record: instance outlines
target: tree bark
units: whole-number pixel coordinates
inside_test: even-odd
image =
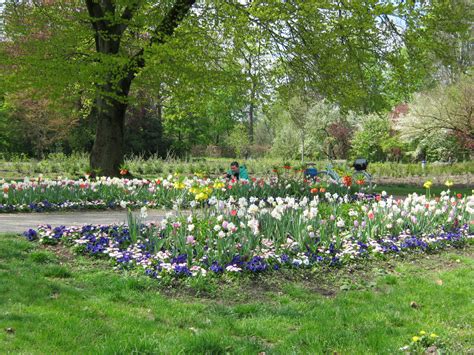
[[[249,107],[249,113],[248,117],[249,119],[249,141],[252,145],[254,141],[254,104],[252,100]]]
[[[120,166],[123,162],[124,150],[124,128],[125,114],[128,104],[114,100],[109,100],[103,97],[98,97],[95,102],[95,109],[97,126],[96,129],[96,135],[90,157],[90,164],[92,169],[98,174],[104,176],[117,176],[119,172]]]
[[[301,142],[302,146],[301,151],[301,163],[304,164],[305,145],[305,134],[303,130],[301,132]]]
[[[249,140],[250,144],[254,144],[254,127],[255,117],[254,119],[255,111],[255,106],[256,88],[256,84],[255,79],[251,77],[252,81],[252,84],[250,94],[250,101],[248,114],[249,128]],[[249,68],[249,75],[251,76],[251,72]]]

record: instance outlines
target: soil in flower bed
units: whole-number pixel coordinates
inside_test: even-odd
[[[401,263],[406,267],[419,269],[410,271],[421,276],[427,271],[434,272],[459,268],[461,259],[452,257],[446,257],[446,254],[469,258],[474,260],[474,246],[470,245],[465,247],[447,252],[446,251],[429,255],[412,254],[399,258],[388,258],[384,260],[376,260],[366,261],[343,268],[328,267],[319,269],[307,270],[284,270],[267,274],[257,274],[237,279],[214,279],[210,282],[200,283],[186,282],[182,279],[175,279],[170,283],[156,286],[160,292],[168,297],[185,299],[191,297],[205,300],[223,302],[237,304],[257,301],[270,302],[274,295],[281,295],[293,288],[296,297],[298,292],[318,295],[327,298],[333,298],[344,292],[357,290],[362,291],[371,291],[375,293],[385,293],[387,285],[396,284],[396,280],[400,275],[399,267]]]
[[[177,285],[162,285],[149,278],[111,270],[107,261],[85,257],[71,257],[63,246],[44,246],[28,242],[16,236],[3,235],[0,239],[0,347],[6,353],[61,353],[67,352],[80,353],[261,353],[396,353],[421,331],[436,333],[444,344],[442,351],[460,354],[472,351],[472,306],[470,302],[474,277],[474,250],[472,245],[431,255],[419,254],[364,263],[353,269],[333,269],[329,272],[312,273],[308,270],[289,274],[282,272],[227,279],[206,279],[207,284],[190,284],[195,278],[180,279]]]

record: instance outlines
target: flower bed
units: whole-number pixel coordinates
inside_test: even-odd
[[[359,198],[363,186],[348,186],[325,182],[309,181],[293,176],[281,177],[274,177],[266,179],[255,179],[248,181],[228,181],[221,179],[213,180],[196,176],[190,177],[170,176],[154,180],[140,179],[100,178],[96,180],[84,179],[77,180],[63,179],[26,179],[20,182],[10,182],[0,181],[3,192],[0,196],[0,212],[39,212],[55,210],[124,208],[137,208],[145,206],[149,208],[160,208],[181,207],[190,208],[205,204],[211,198],[226,199],[231,196],[249,198],[253,196],[259,198],[292,196],[301,198],[317,195],[324,196],[329,192],[347,195]],[[374,196],[364,194],[364,198],[373,198]]]
[[[338,196],[329,196],[327,202],[322,202],[318,197],[297,199],[293,197],[260,199],[256,198],[230,198],[226,200],[211,199],[209,208],[201,210],[199,214],[186,216],[169,216],[156,224],[144,225],[130,217],[128,225],[88,225],[81,227],[62,227],[41,226],[36,230],[30,230],[24,233],[27,238],[47,244],[63,243],[71,246],[79,253],[109,258],[120,268],[139,268],[152,277],[199,276],[226,273],[254,273],[283,268],[308,268],[323,264],[340,265],[362,258],[374,257],[387,254],[401,254],[407,252],[426,252],[449,247],[460,247],[473,237],[474,196],[459,198],[443,193],[441,198],[432,199],[414,194],[401,201],[390,197],[385,200],[348,203]]]

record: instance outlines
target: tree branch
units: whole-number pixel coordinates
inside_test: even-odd
[[[87,9],[90,17],[91,17],[91,22],[94,29],[97,32],[103,29],[104,27],[103,19],[104,17],[104,13],[102,8],[98,2],[99,1],[89,0],[85,0]]]
[[[173,34],[175,30],[194,4],[196,0],[177,0],[173,6],[158,25],[155,30],[154,34],[150,40],[149,45],[165,43],[165,39]],[[130,68],[129,72],[129,76],[134,77],[139,69],[144,67],[145,63],[143,56],[145,48],[141,48],[132,58],[127,66]]]
[[[173,6],[158,25],[154,32],[154,36],[150,39],[151,44],[162,44],[165,42],[165,38],[171,36],[180,23],[196,1],[197,0],[177,0]]]
[[[166,38],[172,35],[179,24],[190,10],[196,0],[176,0],[174,4],[158,25],[154,31],[154,34],[150,40],[149,45],[150,46],[154,44],[162,44],[166,42]],[[137,74],[139,69],[145,66],[144,52],[146,48],[141,48],[136,54],[132,56],[131,60],[125,65],[123,69],[126,74],[120,81],[119,85],[127,95],[131,83]]]
[[[132,3],[126,6],[121,16],[121,19],[125,22],[121,24],[120,25],[120,32],[121,34],[125,31],[128,26],[128,22],[132,19],[134,15],[140,6],[140,2],[141,1],[137,0]]]

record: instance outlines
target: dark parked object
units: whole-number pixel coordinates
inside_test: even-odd
[[[368,166],[368,162],[367,159],[362,159],[356,159],[353,166],[356,171],[364,171],[366,170]]]
[[[309,167],[311,168],[307,168],[304,173],[306,178],[315,178],[318,174],[317,169],[313,167]]]

